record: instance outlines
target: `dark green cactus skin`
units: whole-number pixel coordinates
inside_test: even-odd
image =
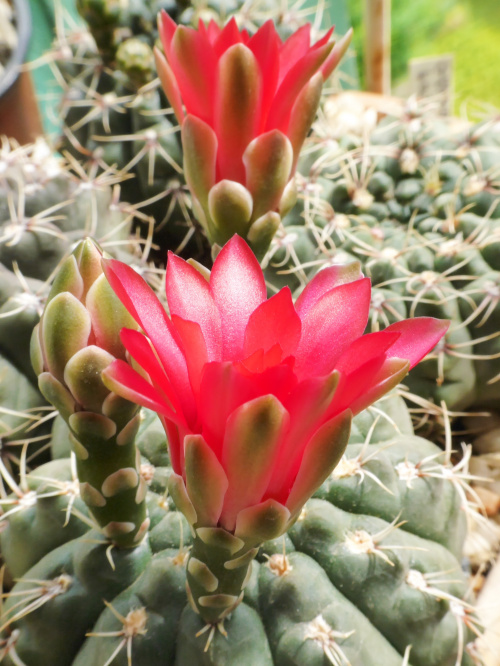
[[[432,355],[411,372],[405,383],[415,394],[439,404],[444,400],[450,409],[484,408],[495,409],[500,397],[500,340],[500,258],[498,237],[500,212],[500,149],[498,145],[498,124],[492,121],[464,127],[411,109],[400,118],[383,118],[365,139],[353,135],[335,136],[335,121],[318,123],[318,134],[311,137],[310,151],[299,166],[299,201],[274,240],[267,258],[267,281],[277,289],[288,283],[296,296],[314,273],[326,266],[358,258],[374,286],[371,315],[367,330],[379,330],[399,319],[414,316],[431,316],[451,319],[451,329]]]
[[[135,666],[327,666],[333,653],[340,664],[356,666],[437,666],[472,665],[466,649],[460,658],[459,623],[463,622],[457,611],[467,587],[459,565],[466,518],[453,476],[446,473],[442,451],[429,442],[413,435],[410,418],[401,399],[394,396],[377,405],[390,416],[382,419],[369,410],[355,419],[351,439],[338,475],[330,477],[285,537],[264,545],[252,566],[243,601],[222,625],[207,628],[188,603],[185,590],[185,567],[192,538],[187,522],[166,496],[165,489],[170,470],[165,440],[156,416],[146,413],[136,441],[143,456],[142,472],[149,482],[148,508],[151,521],[149,537],[136,549],[112,549],[108,554],[116,569],[106,559],[107,546],[95,530],[74,539],[79,520],[86,515],[80,501],[66,528],[61,526],[61,516],[40,540],[40,525],[47,525],[48,500],[42,497],[47,487],[35,477],[69,478],[69,460],[63,457],[34,472],[28,483],[38,494],[41,507],[32,505],[13,515],[1,537],[7,569],[19,579],[4,605],[4,664],[15,666],[15,656],[28,666],[50,663],[59,666],[102,666],[116,653],[111,663],[127,665],[127,649]],[[62,494],[52,499],[54,511],[62,514],[71,496]],[[35,597],[29,596],[18,605],[22,592],[37,596],[39,608],[22,610]],[[63,456],[63,430],[59,425],[54,447]],[[36,555],[21,561],[17,551],[31,552],[37,539]],[[474,639],[464,624],[465,645]],[[28,569],[36,556],[41,560]]]

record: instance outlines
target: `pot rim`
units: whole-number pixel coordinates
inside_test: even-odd
[[[16,17],[16,25],[18,36],[18,42],[6,66],[2,77],[0,80],[0,97],[4,96],[16,81],[21,73],[20,68],[25,60],[29,45],[32,27],[31,22],[31,14],[28,0],[13,0],[13,5]]]

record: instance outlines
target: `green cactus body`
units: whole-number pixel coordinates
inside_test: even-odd
[[[194,539],[187,522],[166,496],[166,485],[171,474],[165,440],[158,421],[149,412],[142,418],[136,441],[142,455],[141,474],[149,485],[148,504],[151,521],[148,536],[137,548],[113,549],[98,531],[87,532],[91,519],[75,496],[70,521],[62,528],[60,515],[36,553],[41,559],[29,569],[32,557],[16,569],[19,544],[29,553],[52,509],[63,516],[71,498],[62,492],[51,499],[43,497],[49,486],[39,478],[53,478],[52,487],[71,476],[69,459],[62,458],[33,473],[28,483],[34,491],[37,502],[14,513],[1,537],[7,569],[18,579],[4,606],[4,662],[10,666],[21,660],[27,666],[49,663],[59,666],[103,666],[107,663],[128,664],[129,654],[134,666],[219,666],[223,664],[279,666],[323,666],[333,660],[354,666],[402,666],[449,666],[470,664],[467,648],[473,637],[462,623],[470,608],[462,602],[466,588],[459,562],[464,535],[465,512],[452,467],[438,447],[412,434],[411,420],[400,398],[392,396],[355,419],[346,454],[337,469],[308,504],[286,536],[264,544],[256,559],[241,566],[246,578],[243,601],[230,610],[224,620],[207,625],[193,610],[186,594],[186,573],[208,592],[213,587],[200,568],[185,569],[200,550],[199,535]],[[78,529],[86,531],[75,539]]]

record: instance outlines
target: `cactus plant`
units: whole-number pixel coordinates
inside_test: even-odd
[[[227,530],[208,526],[215,506],[198,502],[207,468],[188,478],[188,496],[172,464],[161,424],[150,411],[134,418],[134,407],[109,390],[130,382],[128,366],[111,358],[126,358],[115,334],[128,315],[119,303],[115,303],[96,262],[99,252],[86,240],[63,265],[53,285],[39,329],[34,335],[32,356],[44,393],[57,404],[67,424],[60,422],[52,442],[58,458],[26,475],[24,469],[19,484],[3,469],[4,478],[14,492],[2,502],[7,512],[0,540],[6,567],[4,580],[17,579],[13,589],[6,594],[2,616],[0,653],[5,663],[70,665],[132,663],[136,666],[216,664],[347,664],[368,666],[376,664],[426,666],[471,664],[477,621],[468,600],[459,562],[469,509],[464,498],[463,464],[455,468],[440,448],[414,435],[406,407],[398,396],[389,397],[356,418],[341,462],[300,512],[287,535],[264,543],[254,561],[255,548],[238,558],[242,540]],[[214,575],[202,559],[224,550],[222,573],[231,578],[240,568],[245,575],[243,602],[222,612],[197,590],[214,591]],[[128,309],[138,314],[157,345],[147,320],[156,310],[149,304],[144,310],[124,284],[134,276],[112,262],[106,271]],[[134,378],[134,388],[158,410],[159,377],[155,377],[155,392]],[[184,296],[174,291],[187,264],[175,262],[169,289],[171,306]],[[236,241],[218,257],[215,273],[224,264],[236,271],[229,255],[244,252]],[[303,309],[318,303],[320,284],[317,280],[300,301]],[[192,533],[192,504],[209,522]],[[137,357],[139,347],[134,330],[121,336]],[[174,430],[170,426],[171,454],[177,457]],[[104,387],[97,368],[108,367]],[[104,327],[106,310],[115,315]],[[214,461],[207,457],[208,468],[215,474]],[[261,534],[277,532],[271,523]],[[91,354],[94,365],[80,363]],[[143,521],[143,501],[150,517]],[[173,419],[166,402],[162,412]],[[398,352],[413,344],[410,338]],[[71,309],[75,316],[60,318]],[[189,455],[194,460],[194,438]]]

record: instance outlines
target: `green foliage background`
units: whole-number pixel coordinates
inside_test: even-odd
[[[392,0],[392,71],[393,85],[397,85],[406,75],[407,62],[410,58],[450,53],[455,55],[455,85],[457,110],[463,101],[486,102],[500,107],[500,0]],[[363,41],[366,28],[363,19],[363,8],[365,0],[347,0],[352,22],[355,29],[355,44],[361,78],[363,77]]]

